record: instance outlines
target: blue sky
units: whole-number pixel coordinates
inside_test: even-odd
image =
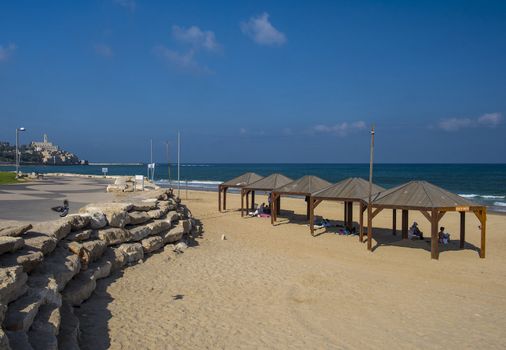
[[[377,129],[375,159],[379,162],[506,162],[506,1],[480,1],[189,1],[179,2],[131,0],[47,1],[19,1],[0,2],[0,140],[13,141],[16,126],[26,126],[22,141],[38,140],[45,132],[53,142],[91,161],[149,161],[149,140],[153,139],[156,161],[165,161],[165,139],[175,148],[177,130],[182,131],[182,160],[191,162],[368,162],[370,125],[374,123]]]

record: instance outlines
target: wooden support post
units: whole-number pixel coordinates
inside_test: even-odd
[[[245,216],[244,215],[244,209],[243,204],[244,192],[245,191],[241,190],[241,217]]]
[[[310,196],[306,196],[305,198],[307,206],[307,208],[306,219],[309,220],[310,218],[310,198],[311,198]]]
[[[403,209],[402,212],[402,239],[407,239],[408,237],[408,225],[409,217],[408,210]]]
[[[438,259],[439,257],[439,252],[438,231],[438,211],[435,209],[432,210],[431,221],[431,258],[434,259]]]
[[[364,206],[362,202],[360,202],[360,210],[359,227],[359,241],[362,242],[363,242],[363,208]]]
[[[276,211],[276,219],[278,214],[279,215],[280,215],[281,201],[281,196],[279,195],[277,196]]]
[[[251,210],[254,211],[255,209],[255,191],[252,191],[251,200]]]
[[[247,215],[250,210],[249,209],[249,198],[250,192],[249,190],[246,194],[245,207]]]
[[[228,188],[224,188],[223,193],[223,210],[226,210],[226,204],[227,192]]]
[[[392,233],[395,237],[396,235],[396,211],[397,213],[396,209],[393,209],[392,212]]]
[[[487,216],[486,212],[486,208],[483,208],[481,211],[481,243],[480,254],[480,258],[485,258],[486,246],[486,216]]]
[[[460,249],[463,249],[465,244],[465,212],[463,211],[461,212],[460,213]]]
[[[351,201],[350,200],[347,204],[347,227],[350,232],[353,226],[353,202]]]
[[[370,251],[372,251],[372,210],[372,206],[370,205],[368,205],[368,232],[367,249]]]
[[[272,193],[270,194],[271,198],[271,209],[270,207],[271,213],[271,224],[274,224],[276,220],[276,196]]]
[[[348,207],[347,203],[349,203],[345,201],[344,204],[344,212],[343,225],[346,229],[347,225],[347,221],[348,215],[347,213]]]
[[[218,202],[219,212],[221,212],[221,196],[222,190],[221,185],[218,190]]]
[[[314,201],[312,197],[307,198],[309,199],[309,215],[310,231],[312,236],[314,236]]]

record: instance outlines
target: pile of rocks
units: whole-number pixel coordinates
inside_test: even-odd
[[[107,185],[106,192],[129,192],[149,190],[154,190],[161,189],[156,185],[152,183],[152,182],[145,178],[140,184],[135,177],[125,176],[117,176],[115,180],[114,184]]]
[[[60,220],[30,225],[3,225],[0,229],[0,325],[0,349],[78,349],[79,321],[72,309],[92,296],[97,280],[108,276],[114,271],[134,263],[169,244],[175,245],[197,228],[189,210],[173,198],[172,194],[164,189],[149,192],[149,198],[128,202],[90,204],[80,210],[80,214],[72,215]]]

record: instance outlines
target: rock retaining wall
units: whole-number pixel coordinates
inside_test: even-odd
[[[107,277],[114,271],[135,263],[167,245],[175,245],[196,229],[195,222],[187,208],[174,199],[169,191],[159,189],[145,194],[145,198],[131,202],[91,204],[81,209],[79,213],[59,220],[32,225],[17,225],[10,223],[0,228],[0,325],[0,349],[79,349],[79,321],[73,309],[92,296],[98,279]]]

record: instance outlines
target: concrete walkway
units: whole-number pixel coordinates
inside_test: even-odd
[[[69,200],[70,213],[75,213],[83,206],[91,202],[107,201],[117,198],[117,194],[106,192],[106,186],[114,181],[109,179],[98,179],[75,177],[47,177],[43,179],[21,184],[5,185],[0,185],[0,220],[14,220],[30,222],[39,221],[45,221],[59,218],[59,214],[51,210],[51,207],[62,205],[64,199]]]

